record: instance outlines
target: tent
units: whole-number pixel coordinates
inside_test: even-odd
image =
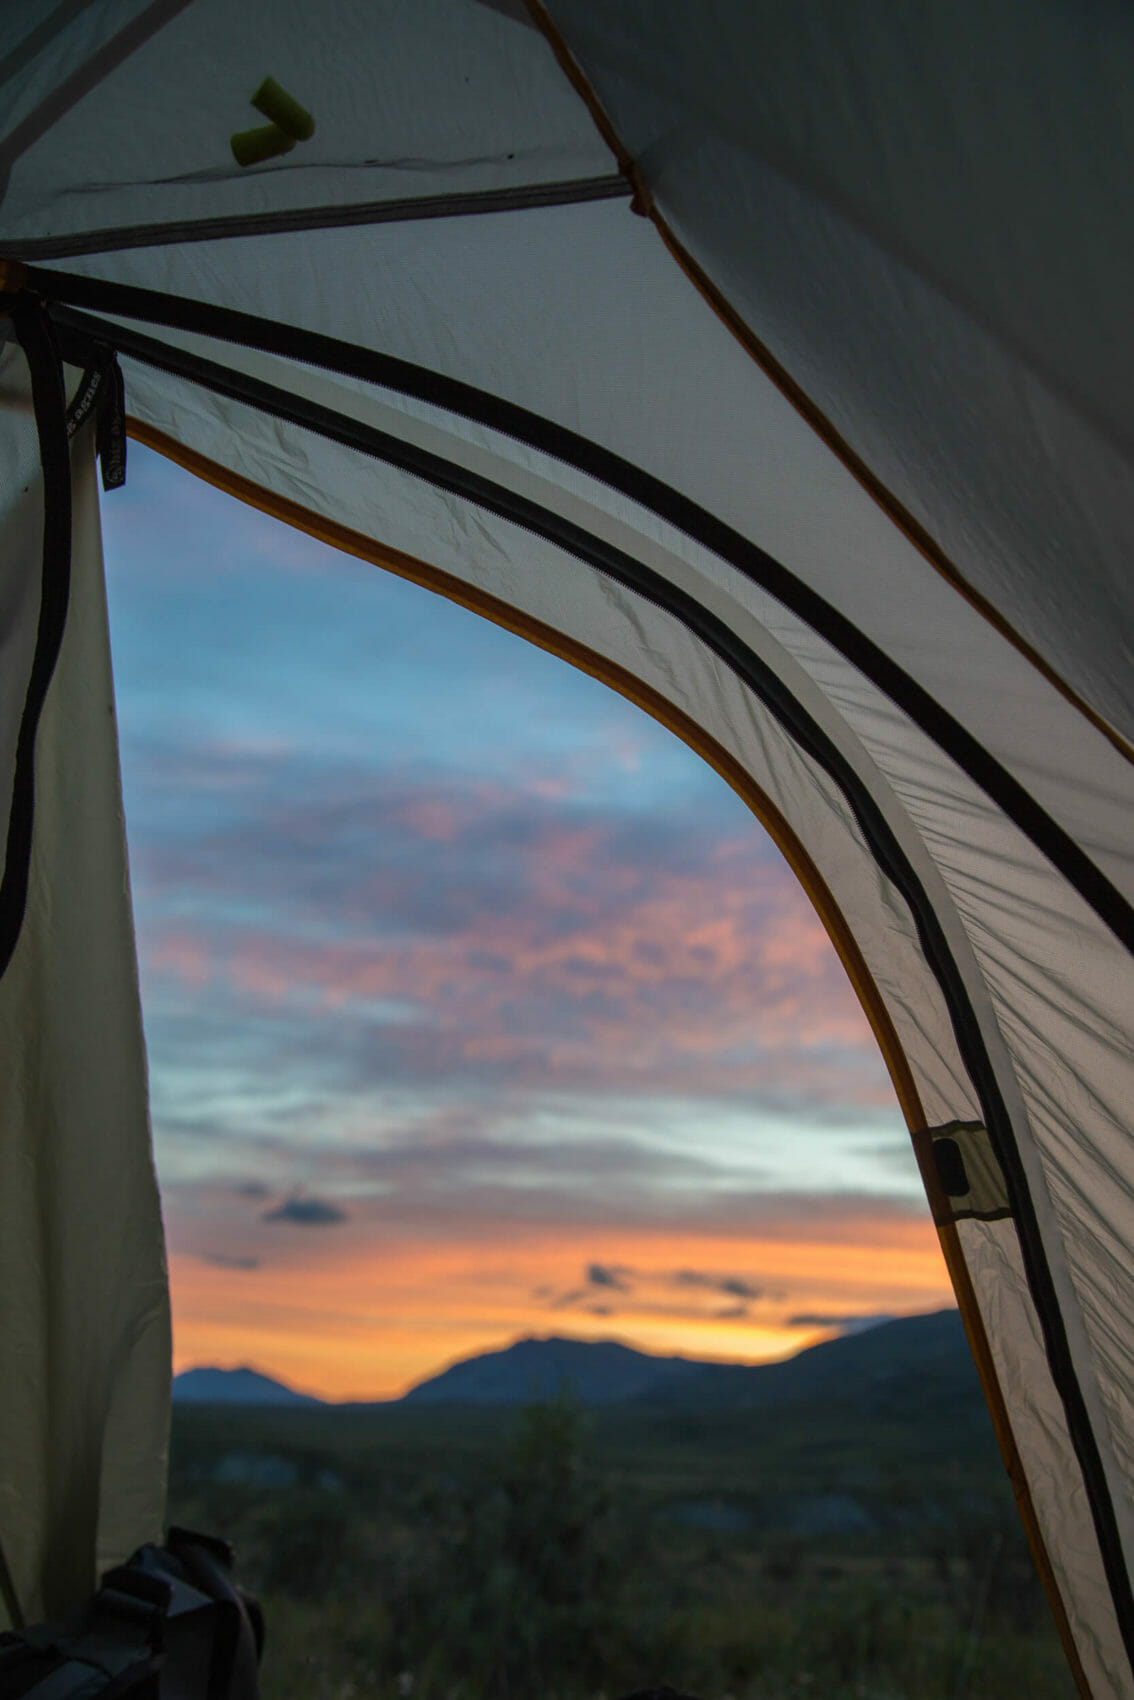
[[[0,1591],[10,1618],[56,1609],[160,1525],[169,1373],[168,1317],[120,805],[95,482],[121,477],[125,431],[250,503],[500,622],[605,680],[670,726],[736,787],[787,854],[840,952],[882,1048],[904,1111],[1015,1492],[1083,1694],[1134,1696],[1134,1274],[1132,851],[1134,412],[1132,405],[1134,14],[1110,0],[809,0],[325,0],[315,9],[286,0],[20,0],[5,13],[0,224],[3,263],[0,779],[8,824],[0,907],[0,1293]]]

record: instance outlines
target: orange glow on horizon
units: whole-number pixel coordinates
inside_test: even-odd
[[[496,1231],[433,1241],[395,1236],[354,1223],[346,1230],[292,1230],[286,1249],[293,1255],[249,1269],[219,1268],[204,1257],[181,1253],[172,1258],[176,1367],[250,1365],[297,1388],[332,1399],[383,1399],[396,1397],[454,1360],[503,1346],[526,1334],[620,1339],[647,1352],[747,1361],[779,1359],[829,1336],[831,1328],[801,1317],[929,1311],[954,1302],[934,1230],[926,1217],[881,1214],[817,1222],[813,1230],[782,1238],[773,1224],[748,1235],[675,1231],[668,1228],[496,1223]],[[746,1279],[761,1290],[743,1314],[705,1279],[681,1271],[712,1271]],[[614,1248],[628,1289],[585,1285],[588,1264],[610,1265]]]

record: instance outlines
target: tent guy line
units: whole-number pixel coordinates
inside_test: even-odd
[[[670,487],[597,444],[510,403],[406,362],[294,327],[283,327],[226,309],[101,280],[28,267],[27,283],[51,301],[81,306],[190,331],[362,379],[477,421],[593,476],[669,522],[769,592],[828,641],[909,716],[997,804],[1067,880],[1128,951],[1134,954],[1134,907],[1061,826],[972,734],[844,615],[762,549]],[[128,353],[133,333],[126,327],[79,317],[71,325],[95,339]],[[177,352],[155,343],[150,349],[151,363],[161,364]],[[66,308],[54,316],[62,326],[68,323]],[[191,361],[181,373],[191,377],[193,356],[177,356]],[[157,346],[167,351],[155,359]]]
[[[758,697],[795,741],[841,787],[880,869],[902,895],[912,915],[925,956],[941,990],[957,1041],[1006,1179],[1030,1289],[1042,1329],[1046,1353],[1084,1479],[1098,1540],[1127,1650],[1134,1666],[1134,1601],[1106,1471],[1089,1416],[1012,1121],[976,1011],[933,904],[886,817],[844,754],[774,672],[717,617],[666,578],[560,515],[465,468],[329,408],[131,330],[64,311],[60,325],[79,341],[67,347],[68,358],[84,364],[83,334],[97,346],[111,343],[121,352],[396,467],[478,505],[562,548],[651,602],[695,633]]]

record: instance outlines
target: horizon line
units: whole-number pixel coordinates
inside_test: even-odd
[[[414,1381],[400,1393],[337,1399],[299,1387],[268,1371],[246,1362],[241,1364],[195,1363],[173,1373],[172,1381],[202,1370],[226,1375],[244,1372],[256,1375],[290,1392],[331,1407],[400,1403],[419,1387],[425,1386],[457,1366],[503,1353],[522,1343],[549,1343],[556,1341],[586,1345],[617,1345],[660,1363],[677,1361],[709,1365],[715,1364],[754,1368],[787,1362],[823,1344],[897,1322],[942,1314],[959,1309],[956,1304],[939,1306],[931,1310],[878,1314],[875,1321],[860,1313],[848,1313],[844,1319],[832,1319],[828,1327],[816,1326],[818,1339],[777,1356],[771,1354],[758,1358],[708,1355],[702,1356],[648,1351],[625,1338],[607,1334],[599,1337],[570,1334],[517,1334],[502,1345],[494,1345],[447,1360],[436,1369]],[[839,1322],[861,1325],[840,1333]]]

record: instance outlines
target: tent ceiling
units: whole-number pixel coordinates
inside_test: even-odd
[[[1124,8],[1004,0],[995,9],[943,0],[911,9],[891,0],[861,10],[830,0],[788,13],[770,0],[739,8],[722,0],[692,8],[675,0],[622,0],[615,6],[551,0],[550,10],[672,227],[743,318],[960,570],[1101,713],[1134,739],[1134,695],[1129,644],[1134,602],[1128,565],[1133,533],[1130,301],[1134,296],[1134,238],[1126,193],[1134,147],[1134,15]]]

